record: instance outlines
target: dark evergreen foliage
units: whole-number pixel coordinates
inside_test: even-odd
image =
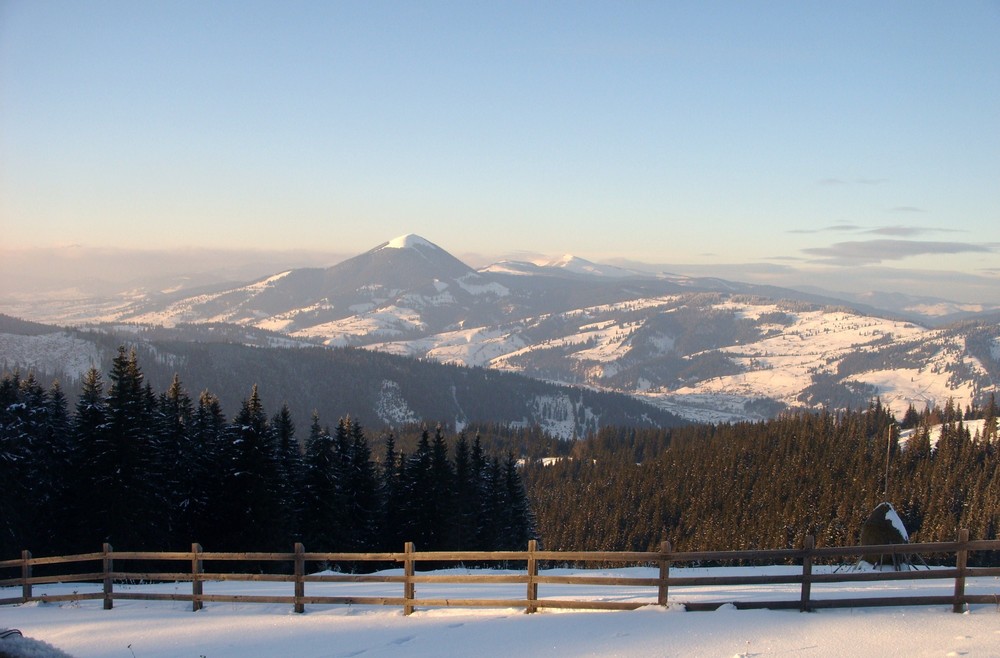
[[[523,470],[543,543],[551,550],[654,550],[667,538],[680,550],[732,550],[800,547],[804,535],[815,534],[818,545],[857,545],[863,521],[884,500],[895,505],[914,542],[955,540],[959,528],[968,528],[973,538],[994,539],[1000,526],[1000,460],[995,419],[979,434],[969,432],[966,415],[952,405],[921,413],[914,432],[902,448],[891,413],[877,400],[866,409],[836,415],[825,412],[788,415],[763,423],[741,423],[659,430],[604,431],[575,445],[571,457],[550,465],[532,463]],[[939,441],[931,446],[931,427],[942,422]],[[971,415],[989,419],[989,407],[971,410]],[[975,558],[984,562],[994,558],[979,553]]]
[[[485,460],[477,442],[471,462],[467,444],[461,455],[462,484],[460,488],[444,428],[438,425],[432,444],[425,429],[419,448],[409,459],[396,449],[394,435],[387,435],[382,463],[373,460],[368,438],[357,419],[341,418],[332,436],[315,412],[303,451],[288,404],[268,419],[257,385],[229,423],[217,396],[205,391],[194,404],[176,375],[165,393],[158,394],[146,383],[135,352],[122,347],[112,365],[107,390],[99,370],[88,371],[72,418],[59,385],[45,391],[31,374],[9,373],[0,381],[0,552],[13,556],[26,547],[38,554],[97,550],[104,540],[123,550],[184,549],[196,540],[209,550],[267,551],[288,549],[291,541],[302,540],[311,550],[346,552],[401,549],[403,541],[414,540],[422,550],[479,548],[483,508],[478,504],[482,473],[474,465]],[[502,520],[490,521],[523,544],[531,530],[529,509],[520,521],[507,509]],[[467,498],[462,516],[457,514],[459,497]]]

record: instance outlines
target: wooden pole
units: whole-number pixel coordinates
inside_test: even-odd
[[[111,575],[113,571],[112,546],[106,542],[103,545],[103,588],[104,602],[103,606],[105,610],[111,610],[113,607],[113,585]]]
[[[966,545],[969,540],[969,533],[968,529],[960,529],[957,542],[961,543],[956,552],[956,568],[958,572],[955,581],[955,588],[953,606],[953,612],[958,613],[963,612],[965,591],[965,582],[968,552]]]
[[[537,611],[538,586],[537,579],[538,573],[537,560],[535,556],[537,549],[537,540],[531,539],[528,543],[527,576],[527,599],[526,614],[530,614]]]
[[[804,553],[802,567],[802,576],[800,606],[800,612],[807,612],[811,611],[811,583],[813,556],[813,550],[815,547],[815,537],[812,535],[807,535],[804,540]]]
[[[203,592],[203,582],[200,575],[203,571],[203,563],[199,555],[203,550],[201,544],[194,542],[192,546],[192,611],[200,611],[203,607],[203,602],[202,598]]]
[[[25,603],[31,600],[32,596],[32,586],[29,580],[32,576],[31,553],[29,550],[22,550],[22,566],[21,570],[22,574],[22,598]]]
[[[406,542],[404,546],[404,610],[403,608],[404,615],[410,615],[414,610],[413,601],[415,597],[415,587],[412,579],[415,572],[414,563],[412,555],[415,551],[415,547],[413,542]]]
[[[669,587],[668,584],[670,568],[672,547],[670,541],[664,540],[661,544],[659,564],[658,606],[667,606],[668,602]]]
[[[294,595],[295,599],[294,608],[294,613],[303,613],[305,609],[304,604],[302,600],[305,594],[304,572],[305,572],[303,555],[305,551],[303,543],[297,542],[294,545],[294,551],[295,555],[294,562],[294,573],[295,577],[294,590]]]

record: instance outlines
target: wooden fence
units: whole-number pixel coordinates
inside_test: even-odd
[[[965,593],[966,578],[1000,576],[999,567],[968,567],[969,551],[1000,551],[1000,540],[969,541],[967,529],[961,531],[956,541],[917,544],[815,548],[813,536],[806,536],[802,549],[675,552],[668,541],[656,552],[574,552],[538,550],[536,541],[530,541],[526,551],[486,552],[416,552],[413,543],[406,543],[402,553],[310,553],[298,542],[291,553],[252,553],[206,552],[196,543],[189,552],[115,551],[106,543],[101,552],[68,556],[34,557],[26,550],[20,559],[0,561],[0,570],[20,570],[20,576],[0,581],[0,587],[21,587],[21,597],[0,599],[0,605],[40,601],[71,601],[103,599],[104,609],[112,609],[115,600],[153,600],[190,601],[195,612],[207,602],[291,604],[301,614],[307,605],[345,604],[401,606],[407,616],[417,607],[474,607],[523,608],[528,614],[543,608],[627,610],[647,606],[649,602],[581,600],[539,597],[540,585],[576,585],[656,588],[658,605],[665,606],[677,587],[799,584],[800,596],[792,600],[748,600],[683,603],[688,610],[712,610],[729,603],[740,609],[795,609],[807,611],[823,608],[918,605],[949,605],[959,613],[969,604],[1000,603],[1000,586],[995,594],[969,595]],[[812,584],[954,579],[954,594],[942,596],[904,596],[857,598],[812,598]],[[886,572],[845,569],[818,575],[811,569],[816,560],[896,554],[954,556],[954,567]],[[801,562],[801,574],[686,576],[671,572],[672,565],[730,561],[777,563]],[[417,598],[417,585],[432,584],[523,584],[525,598]],[[657,578],[574,575],[549,575],[539,568],[539,562],[659,565]],[[306,595],[307,583],[401,583],[401,596],[375,597]],[[294,583],[292,596],[204,594],[205,581],[261,581]],[[416,572],[417,563],[449,563],[508,564],[514,562],[527,565],[522,573],[455,575]],[[306,574],[306,562],[403,564],[403,575],[365,574]],[[291,562],[291,574],[206,572],[204,562],[235,562]],[[114,582],[191,582],[191,593],[166,593],[115,591]],[[103,583],[101,592],[34,595],[33,585],[70,582]],[[34,577],[34,566],[100,562],[100,571]],[[116,571],[115,565],[124,562],[176,561],[190,565],[185,571]]]

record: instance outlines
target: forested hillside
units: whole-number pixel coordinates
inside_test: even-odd
[[[543,542],[548,549],[654,550],[667,538],[680,550],[714,550],[799,547],[805,534],[815,534],[818,545],[852,545],[858,543],[862,523],[879,502],[890,501],[899,511],[913,541],[954,540],[958,528],[968,528],[973,538],[995,538],[1000,527],[1000,463],[995,400],[982,409],[907,410],[902,426],[916,430],[904,445],[899,445],[899,430],[887,409],[877,402],[862,412],[792,414],[768,422],[694,426],[657,431],[604,429],[593,438],[575,443],[571,456],[548,466],[535,461],[523,472]],[[984,432],[970,432],[965,422],[984,417]],[[931,428],[940,424],[940,439],[931,447]]]
[[[357,421],[342,417],[332,430],[314,413],[308,427],[299,429],[286,405],[269,416],[254,385],[231,420],[227,420],[217,397],[206,391],[193,401],[177,378],[167,390],[159,393],[146,382],[135,353],[120,349],[106,380],[95,368],[88,373],[73,409],[58,384],[46,390],[31,375],[7,374],[0,381],[0,555],[10,557],[27,548],[39,555],[97,550],[105,540],[121,550],[181,550],[197,540],[209,550],[287,550],[298,540],[314,551],[400,550],[404,541],[414,541],[423,550],[523,548],[535,531],[514,455],[488,454],[479,439],[458,435],[448,444],[442,430],[421,429],[404,454],[389,433],[375,446]]]
[[[563,386],[510,373],[441,364],[360,349],[309,346],[263,330],[220,324],[175,327],[104,327],[100,331],[60,330],[54,327],[38,336],[43,327],[0,317],[0,370],[30,372],[45,386],[58,379],[71,399],[79,394],[82,376],[90,366],[108,373],[120,345],[136,350],[147,381],[158,389],[167,389],[176,373],[190,392],[213,391],[226,411],[237,408],[255,383],[266,408],[275,409],[286,403],[295,418],[307,419],[315,409],[326,419],[352,413],[375,429],[425,422],[440,423],[457,430],[469,424],[494,422],[505,425],[538,426],[563,438],[586,435],[604,425],[659,427],[684,423],[675,415],[627,395]]]
[[[311,550],[398,550],[403,541],[415,541],[421,549],[520,549],[535,535],[553,550],[652,550],[667,538],[681,551],[798,547],[806,534],[814,534],[819,545],[855,545],[865,516],[882,500],[894,503],[914,541],[953,540],[958,528],[968,528],[974,538],[995,538],[1000,528],[1000,461],[995,398],[982,408],[908,409],[898,426],[890,410],[876,401],[863,411],[788,414],[770,421],[654,429],[607,427],[582,440],[558,440],[538,429],[493,423],[459,434],[410,423],[393,433],[368,434],[356,419],[342,417],[329,429],[328,420],[314,414],[307,425],[284,405],[268,410],[256,386],[249,390],[230,420],[213,392],[191,398],[178,378],[162,393],[146,382],[136,354],[121,348],[106,378],[91,369],[74,404],[57,384],[45,389],[31,374],[8,373],[0,381],[0,554],[15,555],[26,546],[37,553],[91,551],[104,540],[124,549],[171,549],[199,541],[210,550],[273,550],[302,539]]]

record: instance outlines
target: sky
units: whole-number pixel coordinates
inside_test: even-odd
[[[776,282],[796,277],[832,287],[878,286],[1000,301],[1000,1],[931,2],[420,2],[242,2],[0,0],[0,222],[4,255],[47,264],[79,250],[311,254],[302,265],[341,260],[405,233],[417,233],[477,266],[502,258],[543,258],[569,253],[600,262],[637,261]]]

